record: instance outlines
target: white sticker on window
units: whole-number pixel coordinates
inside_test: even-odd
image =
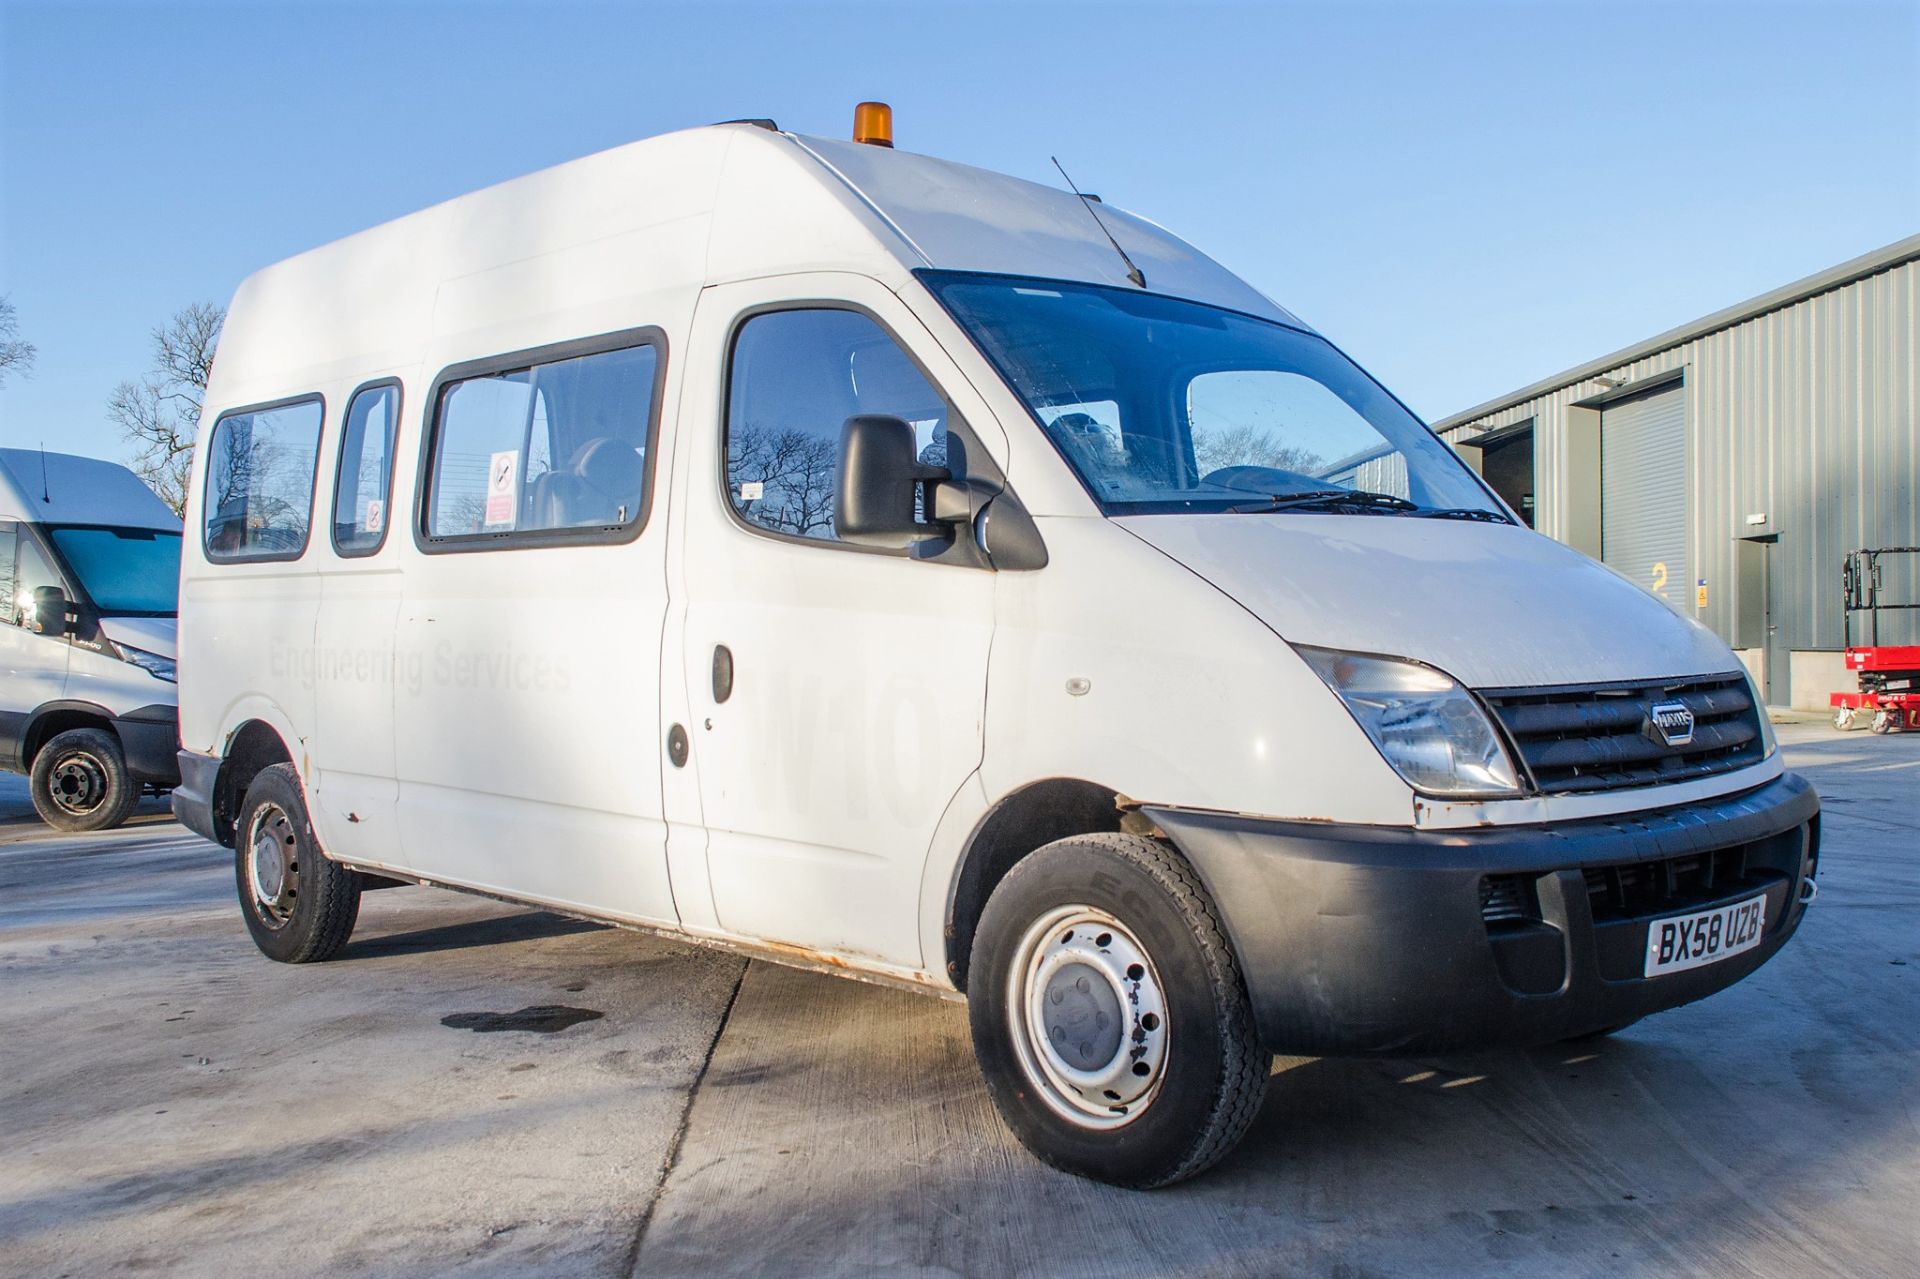
[[[382,530],[384,519],[384,502],[380,499],[368,499],[363,523],[364,531],[371,533],[377,533]]]
[[[740,489],[740,498],[744,501],[758,500],[764,498],[764,482],[758,481],[741,482]]]
[[[515,479],[518,457],[517,450],[507,450],[493,453],[490,458],[484,522],[487,527],[513,526],[515,514]]]

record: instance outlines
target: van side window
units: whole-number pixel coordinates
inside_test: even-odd
[[[646,344],[446,382],[438,398],[426,533],[437,538],[579,529],[631,529],[644,515],[652,418],[660,360],[656,347]]]
[[[335,548],[341,555],[368,555],[382,545],[387,527],[392,478],[392,454],[402,391],[397,384],[389,383],[364,388],[355,394],[346,412],[336,484],[332,534]]]
[[[208,446],[208,469],[204,495],[204,538],[208,557],[220,561],[297,559],[305,548],[311,521],[314,482],[323,414],[322,401],[312,398],[287,404],[227,414],[216,423]]]
[[[836,540],[832,522],[840,433],[848,416],[886,413],[914,424],[923,463],[945,465],[948,407],[941,395],[887,332],[865,314],[845,309],[797,309],[762,313],[747,320],[738,331],[732,351],[726,429],[726,486],[734,509],[743,520],[768,532],[823,541]]]

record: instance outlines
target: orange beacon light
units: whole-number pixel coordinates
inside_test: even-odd
[[[852,141],[891,148],[893,144],[893,132],[892,111],[889,105],[881,102],[865,101],[856,105]]]

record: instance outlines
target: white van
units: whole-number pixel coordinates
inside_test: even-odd
[[[0,690],[0,769],[29,774],[35,811],[50,825],[65,831],[99,831],[124,822],[143,794],[165,792],[177,779],[175,616],[180,566],[181,522],[141,479],[123,466],[87,457],[0,447]]]
[[[262,270],[235,294],[208,398],[183,567],[182,821],[235,850],[239,899],[259,948],[288,963],[325,959],[348,939],[362,887],[394,879],[464,889],[823,970],[968,998],[979,1059],[1005,1120],[1040,1158],[1088,1177],[1145,1187],[1189,1177],[1232,1148],[1259,1107],[1272,1053],[1406,1055],[1597,1034],[1718,990],[1755,970],[1792,935],[1814,890],[1818,800],[1781,762],[1750,682],[1725,644],[1610,570],[1531,531],[1400,403],[1302,322],[1164,229],[1091,198],[881,146],[794,136],[760,120],[644,140],[451,201]]]

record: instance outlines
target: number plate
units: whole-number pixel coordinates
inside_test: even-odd
[[[1644,976],[1651,977],[1703,966],[1749,950],[1760,942],[1765,922],[1766,898],[1764,894],[1726,906],[1682,916],[1654,920],[1649,923]]]

